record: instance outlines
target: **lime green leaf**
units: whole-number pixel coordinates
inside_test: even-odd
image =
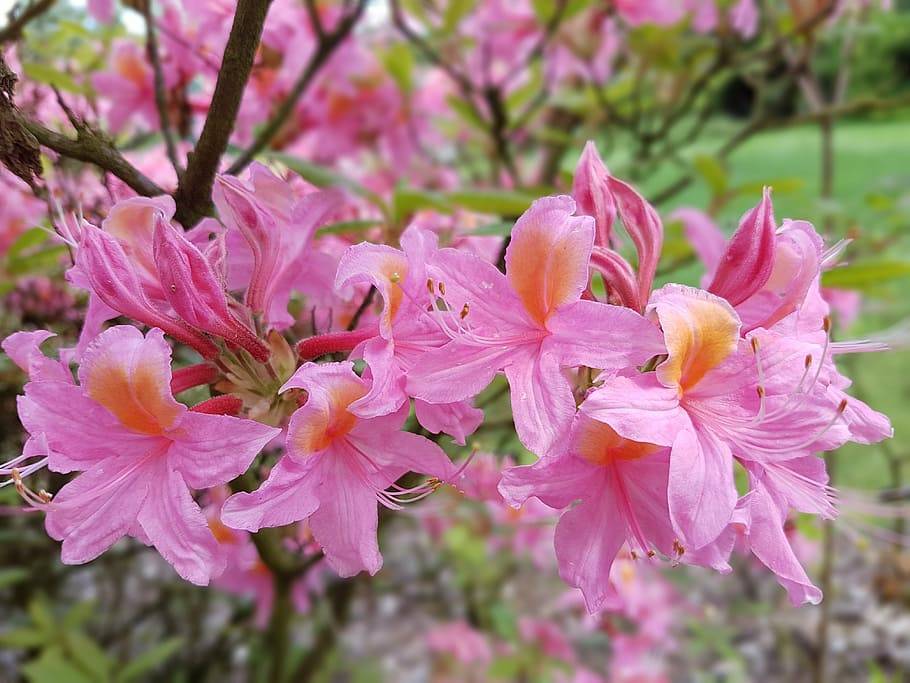
[[[31,648],[36,647],[47,642],[48,638],[48,634],[40,630],[32,628],[19,628],[0,633],[0,644],[12,648]]]
[[[443,195],[430,191],[399,187],[395,191],[393,198],[393,215],[398,222],[418,211],[425,209],[431,209],[450,214],[452,208]]]
[[[13,568],[0,569],[0,589],[15,585],[29,578],[30,574],[29,570],[21,567],[11,567]]]
[[[442,30],[447,33],[451,33],[459,24],[464,17],[471,12],[475,5],[476,0],[449,0],[444,13]]]
[[[51,86],[55,87],[62,91],[80,94],[87,92],[86,88],[75,81],[68,74],[56,67],[44,63],[31,62],[22,65],[23,73],[31,80]]]
[[[401,90],[405,93],[410,93],[413,89],[414,54],[406,43],[395,43],[386,50],[382,55],[382,61],[390,75]]]
[[[726,191],[728,187],[728,182],[727,173],[720,161],[714,157],[706,155],[697,155],[692,162],[695,169],[706,182],[714,196],[722,196]]]
[[[10,275],[24,275],[39,272],[46,272],[54,269],[60,265],[62,258],[67,251],[66,247],[62,245],[56,245],[28,254],[9,259],[6,269]]]
[[[462,99],[455,95],[449,95],[446,100],[450,107],[467,123],[479,131],[486,132],[486,124],[474,108]]]
[[[449,193],[445,196],[451,203],[465,209],[479,213],[494,214],[502,216],[517,216],[524,212],[536,198],[536,196],[514,191],[480,190],[463,190]]]
[[[360,219],[358,220],[351,220],[332,223],[322,227],[317,230],[317,235],[334,234],[343,234],[361,232],[377,226],[382,225],[384,221],[377,219]]]
[[[910,262],[893,260],[882,260],[880,261],[868,261],[846,265],[823,273],[822,284],[828,287],[851,289],[865,289],[877,287],[892,281],[910,276]]]
[[[268,153],[269,157],[283,164],[309,182],[319,187],[337,187],[346,189],[357,195],[366,199],[385,212],[386,207],[382,198],[377,194],[358,182],[326,168],[285,153],[277,152]]]
[[[22,672],[30,683],[98,683],[83,673],[72,663],[67,660],[58,648],[48,648],[42,652],[38,658],[22,666]]]
[[[82,670],[89,674],[95,683],[102,683],[109,681],[113,663],[97,643],[81,631],[75,630],[65,632],[66,651],[74,663]]]
[[[120,683],[126,683],[139,679],[169,660],[183,645],[183,638],[175,637],[164,641],[145,651],[126,665],[115,679]]]
[[[32,599],[27,608],[29,615],[36,626],[48,633],[52,633],[56,631],[56,619],[47,600],[42,594]]]
[[[470,232],[470,235],[475,236],[506,236],[510,233],[514,223],[507,221],[503,221],[499,222],[495,222],[484,225]]]

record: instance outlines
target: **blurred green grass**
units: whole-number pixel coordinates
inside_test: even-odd
[[[910,119],[838,122],[834,132],[835,176],[833,200],[826,202],[819,199],[821,138],[818,126],[806,126],[764,133],[751,139],[728,158],[726,168],[730,185],[757,184],[779,185],[774,197],[776,217],[809,219],[819,228],[827,215],[832,215],[836,226],[828,241],[842,237],[848,231],[859,233],[859,240],[844,255],[847,261],[882,258],[910,261]],[[852,392],[892,418],[896,436],[887,448],[907,466],[910,449],[910,350],[852,356],[841,369],[856,380]],[[849,331],[836,333],[837,339],[856,338],[880,331],[910,318],[910,277],[876,286],[864,299],[863,314]],[[841,449],[838,459],[838,484],[855,488],[888,488],[896,484],[883,447],[851,445]],[[741,214],[758,201],[758,194],[736,196],[718,212],[718,222],[727,233],[732,232]],[[707,183],[700,179],[661,208],[668,210],[680,206],[707,207],[712,195]],[[640,183],[647,197],[664,188],[677,176],[663,165],[664,170]],[[709,154],[721,144],[730,132],[723,129],[688,149],[687,155]],[[889,193],[899,196],[902,191],[904,204],[886,220],[879,197]],[[896,231],[899,236],[875,254],[867,253],[865,241],[874,242]],[[676,275],[695,281],[700,270],[687,269]]]

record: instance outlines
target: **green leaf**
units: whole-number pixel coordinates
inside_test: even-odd
[[[56,619],[45,596],[39,595],[32,599],[27,608],[29,615],[36,626],[47,633],[52,633],[56,631]]]
[[[486,124],[477,112],[472,106],[456,95],[453,94],[448,96],[446,100],[448,104],[464,121],[477,130],[486,133]]]
[[[382,55],[382,60],[387,70],[400,89],[405,93],[410,93],[413,89],[413,81],[414,57],[413,53],[407,43],[395,43],[386,50]]]
[[[29,570],[21,567],[10,567],[12,568],[0,569],[0,589],[15,585],[29,578],[30,574]]]
[[[49,634],[37,629],[24,627],[10,630],[0,634],[0,643],[7,647],[14,648],[32,648],[46,643],[48,639]]]
[[[83,601],[71,607],[64,617],[63,622],[64,627],[69,628],[75,628],[87,622],[93,616],[96,605],[94,601]]]
[[[514,223],[509,221],[501,221],[486,224],[470,232],[470,236],[505,236],[510,234]]]
[[[337,187],[346,189],[357,195],[366,199],[385,212],[387,208],[382,198],[368,188],[354,180],[326,168],[285,153],[277,152],[270,152],[267,157],[280,162],[309,182],[319,187]]]
[[[171,658],[183,646],[183,638],[175,637],[164,641],[144,652],[127,664],[120,672],[116,679],[120,683],[126,683],[139,679]]]
[[[20,234],[9,248],[7,252],[8,257],[12,258],[18,255],[42,244],[48,240],[50,236],[47,232],[40,228],[36,227],[28,230]]]
[[[24,275],[37,272],[46,272],[54,269],[60,265],[63,255],[67,252],[67,248],[62,245],[57,245],[36,252],[10,259],[7,264],[6,269],[10,275]]]
[[[846,265],[823,273],[822,278],[822,284],[827,287],[851,289],[865,289],[874,288],[890,282],[910,276],[910,261],[881,260],[879,261],[868,261]]]
[[[75,81],[66,73],[58,68],[48,64],[32,62],[22,64],[22,69],[25,76],[34,81],[58,88],[59,90],[79,94],[84,94],[88,91],[84,86],[79,84]]]
[[[410,216],[417,211],[425,209],[431,209],[450,214],[452,210],[451,204],[439,193],[426,190],[398,187],[395,191],[393,198],[393,215],[397,223]]]
[[[739,194],[745,196],[753,196],[757,198],[761,196],[765,186],[771,187],[774,193],[783,194],[789,194],[797,192],[801,190],[805,187],[805,182],[802,178],[790,177],[783,177],[764,181],[749,181],[737,186],[735,191]]]
[[[383,225],[384,221],[377,219],[359,219],[357,220],[351,220],[332,223],[322,227],[317,230],[317,235],[334,234],[345,234],[365,231],[376,226]]]
[[[97,683],[83,673],[64,657],[62,651],[55,647],[44,650],[38,658],[22,666],[22,672],[30,683]]]
[[[481,190],[462,190],[448,193],[446,197],[451,203],[468,210],[480,213],[495,214],[502,216],[517,216],[524,212],[536,198],[535,196],[515,191]]]
[[[727,173],[720,161],[716,157],[705,155],[697,155],[692,162],[695,169],[706,182],[711,190],[712,194],[716,197],[724,195],[728,187],[728,182]]]
[[[476,0],[449,0],[443,18],[443,24],[442,28],[445,33],[450,33],[454,31],[465,16],[471,12],[476,4]]]
[[[98,683],[104,683],[110,680],[113,663],[100,646],[83,632],[78,630],[70,630],[65,633],[66,651],[74,663],[91,676],[92,680]]]

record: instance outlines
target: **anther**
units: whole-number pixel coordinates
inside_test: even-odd
[[[445,286],[444,282],[440,281],[438,284],[438,287],[440,295],[444,297],[446,295]]]
[[[639,560],[637,552],[635,550],[632,550],[631,549],[630,554],[632,560]]]
[[[759,350],[759,341],[757,337],[752,337],[750,341],[751,345],[752,351],[757,354]]]
[[[831,326],[831,319],[829,316],[825,316],[823,322],[823,329],[826,333],[830,332]]]
[[[756,388],[757,394],[760,399],[765,397],[765,390],[763,386],[759,384]]]
[[[469,312],[469,304],[465,303],[460,313],[460,318],[463,320],[468,316]]]
[[[654,550],[648,550],[647,553],[648,558],[652,558],[655,557],[656,554]]]
[[[811,354],[807,354],[804,361],[804,366],[807,371],[810,367],[813,361],[812,355]]]
[[[435,290],[434,283],[432,279],[428,278],[426,284],[428,291],[431,295],[435,295]]]

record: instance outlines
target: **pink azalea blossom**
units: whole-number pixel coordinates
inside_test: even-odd
[[[576,409],[572,389],[561,368],[581,366],[617,369],[642,362],[663,351],[656,328],[631,310],[580,299],[588,284],[588,265],[594,238],[593,219],[574,215],[575,204],[568,196],[544,198],[535,202],[516,223],[506,255],[506,275],[476,257],[449,249],[440,250],[428,271],[434,295],[446,305],[433,313],[452,341],[421,356],[419,365],[408,373],[408,389],[415,397],[434,403],[449,403],[473,397],[488,385],[497,371],[503,370],[510,383],[514,419],[520,440],[532,451],[543,453],[567,428]]]
[[[433,627],[426,635],[427,644],[431,652],[450,655],[462,664],[489,664],[493,658],[493,652],[486,636],[463,621],[454,621]]]
[[[669,447],[622,438],[608,425],[594,418],[590,399],[584,403],[564,444],[531,466],[512,468],[503,474],[500,490],[507,501],[517,506],[533,495],[553,508],[565,508],[578,499],[582,503],[563,513],[557,525],[555,543],[560,575],[566,582],[581,589],[590,613],[618,605],[618,599],[609,578],[613,560],[626,542],[639,557],[652,557],[657,552],[675,559],[712,565],[718,570],[729,571],[723,551],[682,554],[667,504],[667,489],[671,466]]]
[[[228,229],[226,235],[229,259],[227,275],[231,289],[246,289],[246,303],[254,312],[262,313],[269,324],[279,330],[295,322],[287,310],[291,293],[297,291],[325,299],[330,295],[336,263],[329,255],[313,248],[313,234],[342,203],[342,194],[332,191],[313,191],[298,197],[288,183],[277,177],[262,165],[252,164],[248,184],[229,176],[218,176],[214,193],[214,200],[222,220]]]
[[[255,492],[234,494],[225,504],[222,519],[229,527],[251,531],[308,519],[315,538],[324,549],[329,565],[342,576],[351,576],[363,570],[375,575],[382,563],[377,540],[378,504],[397,509],[411,491],[403,491],[393,483],[409,471],[424,473],[443,481],[454,474],[453,467],[443,451],[431,441],[415,434],[400,431],[408,412],[406,408],[390,415],[368,419],[361,419],[348,408],[370,391],[370,382],[355,375],[351,362],[318,365],[309,363],[302,366],[281,390],[304,389],[308,396],[306,404],[294,413],[288,428],[287,453],[272,470],[266,482]]]
[[[77,384],[28,351],[26,355],[29,368],[36,371],[18,404],[20,420],[32,438],[47,444],[47,467],[56,472],[82,471],[46,504],[46,528],[51,537],[62,541],[62,561],[68,564],[80,564],[94,559],[127,534],[153,546],[188,581],[204,585],[223,568],[216,543],[190,491],[222,484],[241,474],[278,430],[249,420],[194,412],[176,401],[170,391],[170,351],[160,330],[153,329],[145,336],[133,326],[116,326],[99,335],[83,354]],[[11,343],[20,360],[23,346],[16,337]]]
[[[336,279],[336,290],[361,282],[369,282],[383,298],[383,309],[378,322],[352,333],[349,337],[359,342],[350,355],[366,359],[373,382],[370,392],[351,406],[352,411],[365,418],[392,413],[408,402],[407,377],[411,369],[422,365],[424,352],[442,347],[449,339],[432,317],[423,310],[427,289],[427,267],[437,254],[436,238],[432,233],[412,227],[401,236],[402,251],[383,245],[362,244],[351,247],[339,263]],[[461,445],[483,420],[483,413],[466,400],[437,405],[417,399],[415,409],[418,421],[432,433],[447,432]]]

